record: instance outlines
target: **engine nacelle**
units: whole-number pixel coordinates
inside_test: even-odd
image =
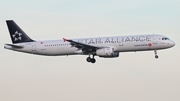
[[[102,48],[104,49],[99,49],[96,51],[96,55],[100,57],[108,58],[119,57],[119,52],[114,52],[114,48]]]

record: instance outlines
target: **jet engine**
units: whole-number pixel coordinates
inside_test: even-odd
[[[119,52],[114,52],[114,48],[101,48],[103,49],[99,49],[96,51],[96,55],[100,57],[109,58],[119,57]]]

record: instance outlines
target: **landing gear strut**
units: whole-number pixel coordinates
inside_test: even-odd
[[[87,59],[87,62],[95,63],[96,61],[94,57],[94,54],[92,59],[89,55],[89,57],[87,57],[86,61]]]
[[[157,50],[154,50],[156,60],[157,59],[160,57],[157,55]]]

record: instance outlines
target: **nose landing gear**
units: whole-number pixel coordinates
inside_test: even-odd
[[[154,50],[156,60],[157,59],[160,57],[157,55],[157,50]]]
[[[94,57],[94,54],[92,59],[89,55],[89,57],[87,57],[86,61],[87,59],[87,62],[95,63],[96,61]]]

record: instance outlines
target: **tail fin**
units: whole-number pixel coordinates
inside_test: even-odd
[[[7,20],[6,22],[8,27],[11,39],[13,44],[16,43],[31,42],[35,41],[33,40],[29,37],[28,37],[24,31],[12,20]]]

